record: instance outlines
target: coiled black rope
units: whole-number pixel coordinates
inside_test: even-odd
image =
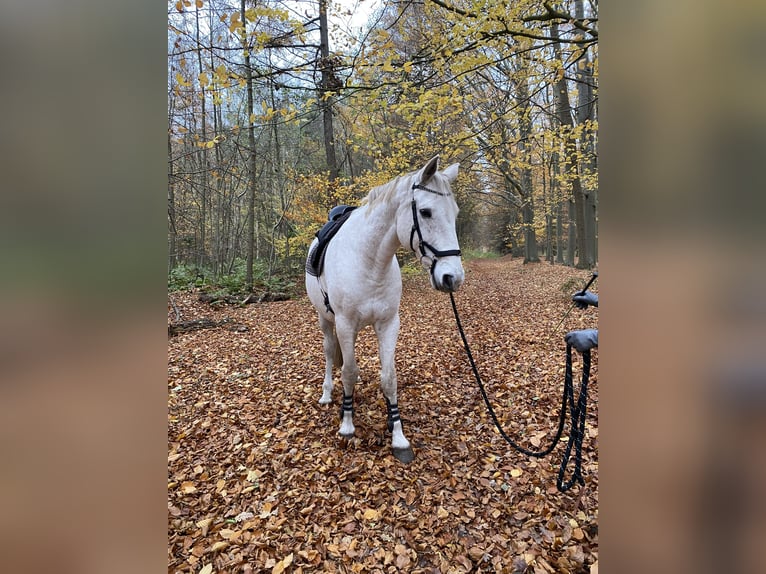
[[[516,450],[530,457],[541,458],[551,453],[558,443],[562,435],[566,416],[567,403],[569,404],[571,419],[570,435],[559,470],[557,481],[557,487],[560,492],[567,492],[576,482],[584,486],[582,474],[582,444],[584,436],[587,402],[587,388],[589,380],[591,353],[588,349],[583,354],[583,374],[577,401],[575,401],[572,368],[572,346],[567,344],[566,356],[565,381],[556,435],[548,448],[538,451],[528,449],[520,445],[508,436],[502,427],[494,411],[478,371],[460,320],[453,293],[449,294],[458,329],[475,378],[477,382],[488,412],[495,426],[505,441]],[[564,477],[574,448],[574,468],[571,478],[565,482]]]

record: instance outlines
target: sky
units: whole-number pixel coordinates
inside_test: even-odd
[[[360,29],[366,26],[368,18],[383,4],[383,0],[334,0],[333,4],[337,9],[330,11],[330,20],[341,28],[353,32],[358,38]]]

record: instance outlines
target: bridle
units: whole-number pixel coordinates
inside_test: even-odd
[[[433,278],[434,268],[439,258],[444,257],[461,255],[461,249],[439,250],[423,239],[419,224],[418,213],[414,192],[417,188],[440,196],[446,196],[450,194],[441,192],[416,183],[412,185],[412,196],[411,205],[413,220],[413,224],[410,237],[410,247],[413,252],[418,253],[413,244],[414,235],[417,234],[421,262],[424,257],[429,257],[431,260],[430,272]],[[426,248],[431,252],[430,257],[426,252]]]

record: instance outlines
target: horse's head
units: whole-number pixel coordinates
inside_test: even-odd
[[[430,270],[430,278],[432,286],[440,291],[451,292],[457,291],[464,280],[464,276],[456,230],[456,221],[459,210],[451,191],[450,185],[457,177],[459,164],[454,164],[442,171],[438,171],[439,157],[436,156],[409,178],[403,178],[402,184],[407,185],[409,189],[409,199],[406,206],[399,209],[397,221],[397,233],[402,244],[413,250],[424,266]]]

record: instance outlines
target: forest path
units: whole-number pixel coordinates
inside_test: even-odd
[[[458,572],[462,571],[531,572],[587,572],[598,556],[598,351],[593,356],[583,457],[584,486],[559,494],[555,484],[564,444],[542,461],[512,451],[495,429],[486,412],[457,331],[448,296],[430,289],[425,272],[405,279],[397,357],[399,404],[406,434],[415,448],[415,461],[405,466],[392,457],[386,430],[386,407],[378,385],[377,347],[372,328],[362,331],[356,348],[362,376],[355,395],[357,437],[348,442],[338,437],[340,386],[337,373],[333,406],[319,406],[324,368],[321,337],[314,310],[305,296],[292,301],[218,308],[196,301],[196,293],[173,293],[173,301],[184,320],[230,318],[247,331],[230,331],[225,326],[180,334],[168,341],[168,572],[197,572],[212,563],[212,572]],[[555,432],[564,374],[564,334],[570,330],[597,326],[598,309],[573,310],[556,333],[551,333],[571,305],[570,295],[587,282],[590,272],[542,263],[531,265],[507,258],[466,261],[466,283],[455,296],[461,319],[480,372],[506,432],[530,448],[545,447]],[[576,386],[581,362],[575,357]],[[177,318],[169,301],[169,321]]]

